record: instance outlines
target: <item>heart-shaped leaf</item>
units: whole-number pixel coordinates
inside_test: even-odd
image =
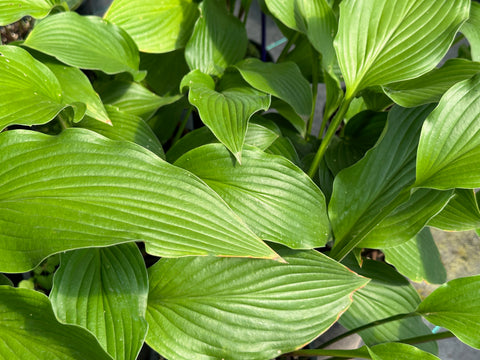
[[[480,130],[480,74],[472,78],[458,83],[445,93],[436,109],[429,115],[424,124],[418,148],[417,165],[417,178],[416,185],[420,187],[428,187],[440,189],[465,188],[475,188],[480,187],[480,140],[478,134]]]
[[[38,18],[42,18],[48,15],[52,8],[61,3],[61,0],[14,0],[16,1],[8,0],[0,0],[0,26],[10,24],[28,15],[38,19]]]
[[[118,25],[127,31],[137,44],[140,50],[144,52],[155,53],[162,53],[167,52],[184,47],[191,34],[195,21],[198,16],[198,10],[196,1],[190,0],[114,0],[104,17],[109,21]]]
[[[236,63],[244,58],[247,49],[248,41],[247,34],[244,26],[240,20],[227,11],[224,0],[204,0],[199,6],[200,16],[196,24],[192,35],[185,48],[185,58],[191,70],[197,69],[206,74],[217,76],[223,74],[225,68]]]
[[[225,74],[217,92],[215,89],[215,83],[211,77],[197,70],[193,70],[182,80],[181,89],[189,87],[189,94],[188,96],[190,103],[198,109],[200,117],[204,123],[215,135],[233,154],[241,162],[241,151],[243,146],[249,119],[256,112],[260,110],[268,110],[270,103],[270,96],[254,89],[244,82],[238,74]]]
[[[397,343],[387,343],[374,346],[368,349],[369,352],[372,357],[372,360],[442,360],[434,355],[421,350],[413,346],[405,344]]]
[[[147,273],[142,256],[136,244],[129,243],[105,248],[76,250],[61,255],[61,265],[55,273],[53,286],[50,298],[55,315],[61,322],[80,326],[87,329],[94,334],[102,346],[115,360],[135,360],[143,344],[147,331],[147,325],[145,317],[148,293],[148,284]]]
[[[167,163],[154,154],[140,146],[127,142],[110,140],[85,129],[68,129],[59,136],[54,137],[30,131],[8,131],[0,134],[0,151],[2,155],[0,167],[0,247],[2,251],[0,271],[19,272],[31,269],[49,254],[82,247],[105,246],[131,241],[145,241],[148,252],[161,256],[210,255],[243,256],[277,258],[276,254],[257,237],[232,211],[217,194],[191,173]]]
[[[451,331],[458,339],[475,348],[480,349],[480,333],[477,331],[480,326],[480,294],[478,290],[480,285],[480,275],[469,277],[454,279],[438,288],[425,299],[417,308],[417,312],[434,324],[445,328]]]
[[[271,155],[252,147],[244,147],[242,155],[242,165],[233,163],[231,155],[221,144],[210,144],[195,149],[187,153],[177,160],[175,164],[193,173],[199,177],[225,200],[230,207],[239,215],[260,238],[289,246],[298,249],[307,249],[324,246],[330,235],[330,229],[326,211],[325,198],[319,189],[303,171],[282,157]]]
[[[340,16],[337,37],[334,41],[339,63],[346,86],[346,98],[352,98],[360,90],[372,85],[382,85],[417,77],[433,69],[446,53],[462,23],[468,19],[470,0],[446,1],[416,0],[344,0],[340,5]]]
[[[283,353],[302,347],[330,327],[341,313],[350,305],[352,292],[366,284],[368,280],[360,277],[329,258],[315,251],[296,251],[280,248],[279,253],[288,263],[247,259],[198,258],[188,259],[162,259],[149,269],[150,289],[147,312],[149,328],[146,342],[164,357],[186,360],[227,359],[271,359]]]
[[[14,124],[31,125],[40,125],[48,122],[56,116],[64,107],[62,100],[62,89],[55,75],[44,65],[35,59],[26,51],[18,47],[5,45],[0,47],[0,71],[2,75],[0,77],[0,130],[4,129],[6,126]]]
[[[55,57],[63,63],[80,68],[100,70],[108,74],[127,72],[131,73],[135,80],[141,80],[146,75],[139,70],[139,58],[138,49],[135,43],[123,29],[96,16],[81,16],[74,12],[65,12],[50,16],[36,25],[23,44],[44,53]]]
[[[460,30],[464,34],[468,41],[470,45],[472,58],[475,61],[480,61],[480,36],[478,30],[480,23],[480,4],[472,0],[470,11],[470,16],[468,20],[463,25]]]
[[[50,302],[46,296],[38,292],[25,289],[13,288],[9,286],[0,286],[0,339],[0,358],[7,359],[30,360],[34,359],[43,360],[55,359],[64,360],[108,360],[112,359],[102,348],[93,335],[88,331],[77,326],[61,324],[55,317]]]

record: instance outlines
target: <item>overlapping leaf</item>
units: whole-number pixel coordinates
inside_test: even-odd
[[[177,160],[175,164],[195,174],[203,180],[228,203],[231,208],[239,215],[260,238],[289,246],[298,249],[307,249],[324,246],[329,237],[330,232],[324,196],[318,188],[304,172],[282,157],[270,155],[251,147],[244,147],[242,155],[242,165],[233,163],[230,153],[220,144],[211,144],[194,149]]]
[[[334,42],[340,67],[347,87],[346,97],[351,98],[360,90],[373,85],[382,85],[398,81],[414,78],[431,70],[443,58],[451,44],[458,29],[468,17],[470,4],[470,0],[446,1],[416,0],[345,0],[340,5],[340,16],[337,36]]]
[[[84,327],[94,334],[104,349],[116,360],[135,360],[143,344],[147,331],[147,325],[145,317],[148,293],[148,284],[147,273],[142,256],[136,244],[121,244],[121,245],[97,249],[82,249],[62,254],[60,268],[55,272],[54,283],[50,297],[56,317],[62,322]]]
[[[0,271],[19,272],[31,269],[49,254],[76,248],[111,245],[134,240],[146,241],[147,252],[161,256],[210,255],[245,256],[273,258],[278,256],[246,227],[217,194],[191,173],[167,163],[149,151],[135,144],[107,139],[90,131],[81,129],[69,129],[56,137],[28,131],[8,131],[0,134],[0,151],[2,155],[0,167],[0,247],[2,255]]]
[[[80,68],[101,70],[109,75],[129,71],[136,80],[140,80],[146,75],[139,70],[139,58],[138,49],[135,43],[123,29],[96,16],[83,17],[73,12],[66,12],[50,16],[36,25],[25,41],[26,46],[55,57],[63,63]]]
[[[225,6],[225,2],[221,0],[204,0],[199,6],[201,15],[197,21],[192,35],[185,48],[185,58],[191,70],[197,69],[206,74],[217,76],[223,74],[225,68],[238,62],[243,59],[247,50],[248,40],[245,27],[240,20],[228,12]]]
[[[0,81],[0,130],[11,124],[36,125],[47,123],[57,115],[64,107],[62,100],[62,89],[55,75],[44,65],[35,59],[26,51],[18,47],[5,45],[0,47],[0,70],[1,74]]]
[[[351,293],[366,284],[367,279],[359,277],[338,263],[315,251],[297,251],[282,249],[278,252],[289,264],[282,264],[275,262],[250,259],[197,258],[191,259],[162,259],[149,269],[150,289],[147,312],[149,327],[147,343],[166,358],[207,360],[212,359],[271,359],[283,353],[302,347],[330,327],[351,302]]]
[[[0,273],[0,285],[6,285],[13,286],[13,284],[11,280],[5,275]]]
[[[410,345],[398,343],[386,343],[384,344],[380,344],[373,347],[368,350],[373,360],[440,360],[438,357],[430,353],[428,353]]]
[[[197,3],[193,0],[114,0],[104,17],[108,20],[120,26],[127,31],[134,40],[141,51],[152,53],[162,53],[167,52],[184,47],[190,36],[196,19],[198,15]]]
[[[470,44],[472,59],[475,61],[480,61],[480,36],[478,30],[480,23],[480,4],[472,0],[470,11],[470,16],[467,22],[464,23],[460,30],[466,37]]]
[[[480,74],[461,82],[452,87],[442,98],[437,108],[429,115],[424,124],[418,148],[417,173],[416,185],[420,187],[430,187],[440,189],[465,188],[475,188],[480,187],[480,139],[478,135],[480,131]]]
[[[417,312],[421,314],[429,321],[436,325],[441,326],[446,328],[456,335],[456,337],[468,345],[480,350],[480,333],[477,331],[480,326],[480,295],[478,290],[480,285],[480,275],[469,277],[454,279],[438,288],[423,301],[418,307]]]
[[[238,74],[227,74],[223,77],[222,82],[219,86],[218,91],[215,88],[215,83],[211,77],[195,69],[183,79],[181,85],[181,89],[189,88],[189,94],[188,96],[190,103],[196,107],[203,122],[215,135],[234,155],[241,162],[241,151],[243,146],[249,118],[256,112],[260,110],[268,110],[270,103],[270,96],[254,89],[244,82]]]
[[[111,360],[112,358],[105,352],[92,334],[85,330],[76,326],[62,324],[56,319],[49,301],[45,295],[35,291],[24,289],[13,288],[9,286],[0,286],[0,339],[0,359],[34,360],[48,360],[53,358],[61,360]]]
[[[61,0],[0,0],[0,26],[7,25],[19,20],[25,16],[29,15],[35,18],[42,18],[48,15],[52,8],[61,3]]]

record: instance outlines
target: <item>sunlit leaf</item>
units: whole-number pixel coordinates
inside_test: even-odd
[[[441,360],[438,357],[430,353],[428,353],[410,345],[398,343],[386,343],[384,344],[380,344],[372,347],[368,350],[373,360]]]
[[[0,26],[11,24],[27,15],[37,18],[42,18],[48,15],[52,8],[61,3],[61,0],[0,0]]]
[[[480,61],[480,35],[478,31],[480,24],[480,4],[472,0],[470,11],[470,16],[468,20],[463,25],[460,30],[464,34],[468,41],[470,45],[472,58],[475,61]]]

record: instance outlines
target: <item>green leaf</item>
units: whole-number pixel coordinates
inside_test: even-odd
[[[470,0],[446,1],[416,0],[345,0],[340,5],[340,16],[337,36],[334,44],[337,52],[339,64],[346,84],[346,98],[351,98],[360,90],[372,85],[383,85],[394,82],[415,78],[434,68],[444,56],[452,43],[456,33],[464,21],[469,17]]]
[[[387,264],[367,259],[364,260],[361,269],[355,260],[349,259],[345,264],[352,270],[363,276],[372,279],[365,287],[357,291],[353,296],[353,303],[340,319],[340,323],[348,329],[353,329],[374,321],[384,319],[399,314],[414,312],[421,300],[417,292],[407,280]],[[423,322],[421,317],[417,316],[394,321],[372,327],[359,332],[359,334],[368,347],[383,342],[396,341],[413,337],[431,334],[431,330]],[[424,350],[435,353],[437,352],[436,342],[430,342],[419,346]]]
[[[0,78],[0,131],[11,124],[32,125],[38,125],[47,123],[52,119],[65,107],[62,103],[62,90],[58,81],[54,74],[44,65],[35,59],[26,51],[18,47],[5,45],[0,47],[0,72],[2,75]]]
[[[282,249],[278,252],[289,264],[281,264],[276,262],[247,259],[198,258],[191,259],[162,259],[149,269],[150,289],[147,312],[149,328],[146,342],[164,357],[189,360],[226,359],[271,359],[283,353],[300,348],[330,327],[351,302],[351,293],[366,284],[367,280],[358,276],[336,262],[315,251],[297,251]]]
[[[271,103],[271,108],[275,109],[282,117],[289,121],[289,122],[301,136],[306,136],[306,124],[305,117],[300,116],[288,103],[277,98],[273,97]]]
[[[387,343],[383,344],[380,344],[368,349],[369,352],[372,357],[372,360],[441,360],[436,356],[421,350],[413,346],[405,344],[397,343]]]
[[[47,360],[51,359],[66,360],[107,360],[112,359],[102,348],[93,335],[84,329],[75,326],[62,324],[58,322],[52,310],[51,304],[46,296],[38,292],[30,290],[13,288],[8,286],[0,286],[0,337],[2,341],[0,345],[0,358],[5,359],[32,360]]]
[[[81,16],[74,12],[64,12],[49,17],[36,25],[25,41],[24,45],[54,57],[66,64],[84,69],[100,70],[108,74],[114,74],[124,72],[129,72],[138,81],[144,78],[145,74],[139,70],[139,56],[137,47],[134,42],[123,29],[96,16]]]
[[[206,74],[217,76],[223,74],[225,68],[236,63],[244,58],[247,49],[248,39],[245,27],[240,20],[227,11],[224,0],[205,0],[199,4],[200,16],[196,24],[192,35],[185,48],[185,58],[191,70],[197,69]]]
[[[441,259],[440,255],[429,228],[424,228],[421,232],[405,243],[393,247],[383,248],[382,251],[385,255],[385,261],[394,266],[399,272],[413,281],[418,282],[426,281],[431,284],[443,284],[446,280],[446,271]]]
[[[274,141],[272,145],[265,150],[265,152],[270,154],[279,155],[287,159],[301,168],[302,162],[295,148],[290,139],[284,137],[280,137]]]
[[[441,68],[432,70],[424,75],[414,79],[385,85],[383,89],[386,94],[398,104],[404,107],[413,107],[434,102],[439,102],[442,96],[447,90],[458,82],[468,79],[480,72],[480,63],[471,61],[464,59],[449,59]]]
[[[215,89],[215,85],[212,78],[208,75],[204,74],[198,70],[194,70],[187,75],[182,81],[181,88],[189,87],[189,94],[188,96],[190,103],[196,107],[203,122],[215,135],[233,154],[241,162],[241,151],[243,146],[249,119],[256,112],[260,110],[268,110],[270,103],[270,96],[260,92],[250,87],[236,74],[225,74],[217,92]]]
[[[173,103],[181,98],[181,95],[177,95],[168,97],[161,97],[155,94],[140,84],[135,82],[120,80],[113,80],[106,82],[100,82],[95,84],[96,89],[99,93],[104,103],[112,105],[116,107],[120,110],[129,114],[136,115],[146,121],[154,114],[156,110],[162,106]]]
[[[0,273],[0,285],[4,285],[13,286],[13,282],[5,275]]]
[[[429,221],[428,225],[446,231],[463,231],[474,230],[480,228],[480,211],[474,189],[455,189],[455,196],[451,199],[447,205],[442,211]]]
[[[478,100],[480,96],[480,74],[472,78],[458,83],[449,90],[442,98],[436,109],[429,115],[424,124],[418,148],[417,165],[417,177],[416,186],[442,189],[465,188],[475,188],[480,187],[480,172],[476,170],[480,168],[480,138],[477,134],[480,130],[480,104]]]
[[[472,1],[470,11],[470,16],[468,20],[463,25],[460,30],[464,34],[468,41],[470,45],[472,60],[476,61],[480,61],[480,36],[478,31],[480,24],[480,5],[476,2]]]
[[[38,19],[47,16],[53,7],[60,3],[60,0],[0,0],[0,26],[13,23],[28,15]]]
[[[306,117],[310,116],[312,108],[312,93],[309,84],[302,75],[297,65],[291,62],[279,63],[278,64],[263,62],[257,59],[249,58],[236,65],[242,76],[250,85],[259,90],[267,93],[279,98],[288,104],[300,115]]]
[[[165,160],[165,155],[161,144],[153,131],[144,120],[137,116],[125,113],[110,105],[106,105],[108,115],[112,122],[112,125],[101,123],[91,118],[86,118],[77,125],[79,126],[94,131],[113,140],[126,140],[138,144],[151,151],[161,158]]]
[[[115,360],[135,360],[143,344],[147,331],[147,323],[145,318],[148,294],[148,277],[143,258],[136,244],[129,243],[110,247],[95,249],[85,249],[69,252],[61,255],[61,265],[55,273],[54,283],[50,297],[55,315],[61,322],[80,326],[87,329],[94,334],[102,346]]]
[[[454,279],[438,288],[425,299],[417,308],[417,312],[434,324],[445,328],[451,331],[460,340],[470,346],[475,348],[480,349],[480,334],[477,329],[480,327],[480,294],[478,290],[480,285],[480,275],[469,277]]]
[[[230,206],[261,239],[283,244],[295,249],[307,249],[324,246],[330,235],[330,229],[326,211],[325,198],[319,189],[304,172],[283,157],[271,155],[252,147],[244,147],[242,155],[242,165],[232,162],[231,154],[220,144],[210,144],[195,149],[187,153],[177,160],[175,164],[195,174],[204,181],[227,202]]]
[[[118,25],[127,31],[137,44],[141,51],[151,53],[163,53],[184,47],[191,34],[195,22],[198,16],[198,10],[196,1],[191,0],[114,0],[104,17],[105,19]]]
[[[389,113],[386,129],[375,147],[368,151],[364,157],[354,165],[341,171],[335,178],[333,192],[329,207],[329,214],[335,238],[335,242],[331,256],[341,258],[360,243],[371,230],[386,217],[399,205],[408,200],[410,196],[409,187],[415,182],[415,167],[416,153],[420,130],[424,120],[433,107],[429,106],[407,110],[396,106]]]
[[[265,150],[268,148],[279,138],[280,134],[266,127],[251,121],[250,120],[245,138],[245,144],[257,147],[261,150]]]
[[[277,258],[276,254],[246,227],[218,195],[192,174],[167,163],[149,151],[137,145],[122,141],[113,141],[84,129],[68,129],[56,137],[28,131],[8,131],[0,134],[0,152],[2,156],[0,167],[0,248],[2,252],[1,272],[21,272],[31,269],[49,254],[76,248],[106,246],[131,241],[145,241],[147,252],[159,256],[214,255]]]

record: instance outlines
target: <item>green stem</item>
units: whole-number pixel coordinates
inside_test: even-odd
[[[401,340],[399,342],[412,345],[417,344],[449,338],[455,337],[455,335],[449,331],[444,331],[446,332],[440,332],[435,334],[431,334],[415,337],[410,338]]]
[[[287,356],[332,356],[336,358],[343,358],[341,359],[348,358],[346,359],[355,358],[372,359],[368,352],[368,350],[360,348],[360,349],[349,350],[321,349],[312,349],[298,350],[284,355]]]
[[[322,344],[319,348],[322,349],[330,345],[347,337],[357,333],[364,330],[380,325],[394,321],[403,319],[415,316],[420,316],[415,311],[410,313],[402,314],[398,314],[390,317],[379,320],[377,320],[348,331]]]
[[[343,118],[348,109],[353,97],[349,97],[344,99],[332,120],[332,121],[324,137],[316,154],[309,170],[308,175],[313,178],[326,151],[337,129],[340,125],[343,120]]]
[[[179,140],[183,133],[186,125],[190,116],[192,112],[193,108],[191,105],[183,118],[175,135],[172,141],[172,145],[173,145]]]
[[[308,120],[307,125],[306,138],[311,134],[315,112],[317,99],[318,89],[319,78],[318,69],[319,54],[316,50],[312,49],[313,54],[312,77],[312,101],[313,99],[312,110],[310,116]]]
[[[301,33],[297,32],[290,38],[289,38],[282,51],[278,58],[277,62],[282,62],[288,53],[291,47],[297,40]]]

